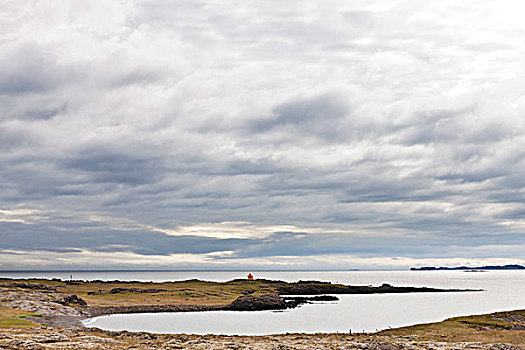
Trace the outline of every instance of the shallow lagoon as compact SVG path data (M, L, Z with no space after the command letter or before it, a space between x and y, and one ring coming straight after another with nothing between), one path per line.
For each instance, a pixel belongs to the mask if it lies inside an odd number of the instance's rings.
M314 333L319 332L360 332L364 331L369 332L387 328L439 321L449 317L525 308L525 271L492 271L480 273L455 271L367 271L305 272L256 272L256 277L289 281L306 280L321 280L347 284L364 285L377 285L388 283L398 286L424 286L442 288L483 289L483 292L445 293L382 294L370 295L339 295L340 301L336 302L308 304L296 309L282 311L238 312L221 311L207 312L139 314L101 316L85 321L85 325L110 330L146 331L160 333L223 334L256 335L296 332ZM209 280L222 281L240 277L241 273L229 272L185 272L182 279L197 278ZM160 276L149 275L150 279L142 280L154 280Z

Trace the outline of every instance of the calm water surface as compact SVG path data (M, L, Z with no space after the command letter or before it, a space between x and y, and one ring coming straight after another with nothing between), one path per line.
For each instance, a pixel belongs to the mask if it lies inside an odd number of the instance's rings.
M98 317L85 321L85 325L110 330L146 331L160 333L223 334L256 335L296 332L348 332L351 328L353 332L372 331L421 323L438 321L454 316L477 314L516 309L525 309L525 271L492 271L480 273L453 271L378 271L291 272L260 271L255 273L255 277L282 280L291 282L301 280L319 280L358 285L377 285L388 283L397 286L424 286L442 288L483 289L483 292L445 293L382 294L372 295L339 295L339 302L308 304L296 309L283 311L239 312L216 311L211 312L171 313L114 315ZM87 272L34 272L0 273L0 277L25 278L35 277L50 278L69 278L72 273L74 279L92 280L97 279L105 280L170 281L195 278L211 281L225 281L237 278L244 278L247 272L225 271L193 271Z

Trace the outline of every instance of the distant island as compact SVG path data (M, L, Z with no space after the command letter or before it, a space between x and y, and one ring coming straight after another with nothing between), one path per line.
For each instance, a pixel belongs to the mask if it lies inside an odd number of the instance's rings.
M496 266L489 266L469 267L465 266L453 267L436 267L430 266L417 268L413 267L409 270L416 271L425 271L448 270L479 270L477 271L486 270L524 270L525 266L514 264L510 265Z

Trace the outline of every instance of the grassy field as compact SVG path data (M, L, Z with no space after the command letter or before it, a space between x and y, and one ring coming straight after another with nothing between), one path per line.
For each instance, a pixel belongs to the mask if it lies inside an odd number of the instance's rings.
M100 282L69 282L32 279L23 281L33 284L43 284L55 288L59 293L74 294L83 299L92 307L113 306L156 305L197 305L216 306L227 305L243 294L259 295L269 293L277 293L276 287L270 283L260 280L249 281L243 280L220 283L195 280L162 283L144 282L120 282L116 283ZM140 291L124 291L120 293L111 293L115 288L130 289L136 289ZM139 290L160 289L164 291L152 293L143 293ZM13 281L0 280L0 285Z
M525 310L519 310L508 312L500 312L491 314L456 317L448 319L442 322L423 324L383 331L378 334L401 336L416 336L420 339L436 341L455 342L509 343L514 344L525 344Z
M13 308L5 307L0 305L0 328L23 328L32 327L36 325L34 323L26 319L27 316L34 316L31 313Z

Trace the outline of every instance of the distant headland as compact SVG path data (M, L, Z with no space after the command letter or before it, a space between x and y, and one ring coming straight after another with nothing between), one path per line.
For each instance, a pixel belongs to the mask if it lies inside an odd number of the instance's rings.
M514 264L510 265L496 266L487 266L469 267L465 266L453 267L436 267L430 266L417 268L413 267L409 270L416 271L424 271L447 270L502 270L524 270L525 266Z

